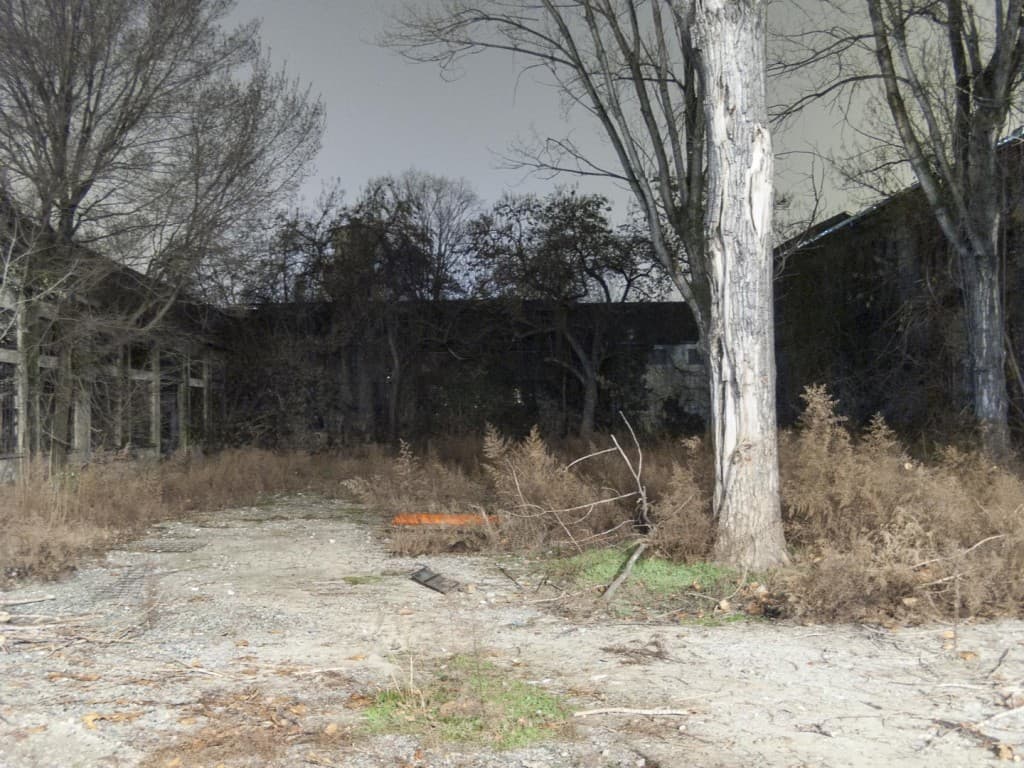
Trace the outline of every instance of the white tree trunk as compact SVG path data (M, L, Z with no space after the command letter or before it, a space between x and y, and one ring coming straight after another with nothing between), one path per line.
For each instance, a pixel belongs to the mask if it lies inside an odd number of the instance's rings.
M693 32L699 48L707 125L707 205L705 223L710 300L707 343L711 384L712 426L716 467L714 509L719 524L714 556L722 562L759 570L786 563L787 557L781 519L778 476L771 233L773 194L773 159L765 96L765 3L761 0L696 0Z
M972 400L976 419L983 447L994 459L1005 459L1011 451L1008 423L1008 402L1005 371L1006 356L1004 343L1005 321L1002 301L998 251L993 248L991 252L961 254L967 337L970 367Z

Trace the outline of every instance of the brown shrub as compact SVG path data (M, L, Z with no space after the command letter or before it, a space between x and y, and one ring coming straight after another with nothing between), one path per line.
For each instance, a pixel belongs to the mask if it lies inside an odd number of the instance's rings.
M875 418L861 437L854 437L835 413L836 404L823 387L813 387L804 394L807 407L798 430L780 439L782 494L788 540L794 551L794 567L778 575L799 614L831 620L859 620L875 617L917 618L1019 613L1024 606L1024 588L1019 577L1024 558L1024 486L1018 474L987 461L982 454L946 449L938 462L924 464L912 460L880 416Z
M198 510L253 503L263 494L312 490L330 496L346 492L387 513L489 513L496 524L459 530L405 529L394 533L391 548L406 555L501 545L529 549L570 544L582 548L632 534L637 483L617 452L599 454L592 444L564 443L554 448L535 431L517 443L490 429L472 452L465 438L431 443L422 459L404 442L397 453L373 445L341 454L279 454L251 449L227 451L212 457L182 456L163 462L106 462L51 480L37 467L13 485L0 487L0 568L50 575L67 566L81 552L106 545L160 519ZM991 463L981 453L948 447L927 463L914 460L879 417L860 435L851 433L825 388L810 388L805 395L807 407L797 429L780 437L780 464L784 520L794 564L769 577L772 588L787 595L793 615L836 621L1022 614L1024 602L1024 483L1019 472ZM665 556L689 561L708 557L713 539L711 453L700 440L644 446L642 481L653 509L652 547Z
M711 510L713 476L709 453L700 439L692 438L684 441L677 453L681 453L682 463L672 463L667 486L655 499L654 528L652 535L653 544L658 551L670 558L689 561L703 559L709 556L713 543L715 529ZM652 472L653 477L662 477L662 472Z
M408 443L400 441L398 455L379 459L374 464L372 474L359 474L342 482L344 488L362 502L388 515L425 513L434 514L484 514L487 492L482 482L472 478L457 465L440 461L432 448L425 461L419 458ZM397 528L390 536L388 548L397 554L412 556L442 552L476 550L491 546L498 540L496 530L491 526L460 528L418 526Z
M83 553L135 534L151 523L195 510L210 510L254 503L263 495L307 489L334 496L340 489L338 478L359 466L359 461L337 456L274 453L256 449L237 449L206 457L197 454L176 456L164 461L104 461L104 457L83 469L50 477L42 465L30 466L15 483L0 486L0 577L30 575L49 578L68 568Z
M526 438L518 442L508 440L492 427L488 427L484 440L484 467L494 493L494 505L500 517L502 538L514 546L529 547L570 544L577 548L603 541L617 533L628 532L633 520L630 500L619 499L624 493L615 489L601 487L579 471L557 459L534 427Z
M400 441L398 456L379 459L374 464L372 474L359 474L342 482L343 486L362 502L391 514L430 513L460 513L480 511L487 494L481 483L471 478L458 467L443 463L435 458L419 459L408 442Z

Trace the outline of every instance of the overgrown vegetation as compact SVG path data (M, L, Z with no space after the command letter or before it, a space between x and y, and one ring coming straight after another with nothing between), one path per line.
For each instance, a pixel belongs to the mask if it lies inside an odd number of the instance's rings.
M408 678L380 693L365 713L371 731L397 731L414 733L435 741L480 743L501 749L512 749L527 746L564 730L569 713L567 706L555 695L513 677L478 654L452 656L426 675L423 681L418 680L414 664L410 662Z
M774 610L767 589L748 575L704 560L674 561L659 555L646 556L628 565L637 547L617 545L586 550L574 556L550 560L546 569L548 578L563 584L567 581L588 589L583 593L601 594L601 602L618 614L671 617L683 621L722 619L729 617L761 616ZM594 601L584 599L577 590L573 600L584 612L592 609ZM610 600L616 580L621 578L625 568L630 568L628 575L615 590L614 605Z
M309 490L328 495L349 494L384 514L469 514L476 526L408 526L392 533L391 548L406 555L482 548L554 553L568 560L564 570L586 588L611 582L628 557L629 542L643 540L647 547L629 576L636 588L615 599L645 600L701 591L707 601L738 591L731 607L826 621L896 621L1022 614L1024 606L1024 488L1019 469L994 465L977 452L949 446L925 461L913 457L879 417L859 435L849 429L825 388L810 388L805 395L806 410L797 428L782 437L780 448L783 506L793 565L769 574L738 574L721 580L721 571L708 567L715 525L710 513L711 459L702 441L666 442L643 447L643 477L639 486L617 451L602 451L592 443L545 441L536 430L519 442L490 429L481 440L438 441L418 451L403 442L397 454L378 447L314 455L246 450L227 451L210 458L179 458L157 463L102 462L53 482L34 471L13 486L0 486L0 567L6 575L52 576L81 553L131 535L152 522L190 512L253 503L266 494ZM636 526L638 503L645 497L653 524L649 530Z
M994 465L979 452L947 447L927 461L915 460L879 416L860 435L850 431L825 387L812 387L804 395L806 410L797 428L783 435L779 446L787 539L793 548L793 566L758 576L770 589L772 613L829 621L897 621L1020 614L1024 605L1024 486L1017 468ZM491 429L484 438L479 470L458 472L459 483L468 483L472 508L488 512L493 527L475 540L512 548L556 549L570 554L582 581L609 583L626 558L618 544L637 535L634 510L640 494L618 455L576 442L554 448L535 431L521 442L509 441ZM662 444L644 449L644 489L654 515L648 551L630 575L643 586L666 561L695 566L709 559L715 526L710 511L711 473L709 452L699 439L677 444ZM405 530L395 541L402 552L424 552L454 540L464 547L471 541L465 534ZM378 473L372 480L351 485L365 502L389 509L387 473ZM421 498L404 496L402 506L464 512L467 505L428 494ZM404 493L452 470L434 457L415 466L423 481L403 484ZM761 587L758 595L743 594L737 604L762 609L766 598ZM678 585L682 592L696 580L683 575ZM595 454L584 461L573 461L582 454Z
M212 457L184 456L160 462L99 461L77 472L69 472L51 480L42 466L32 466L16 483L0 486L0 579L20 576L51 577L68 568L81 554L133 535L154 522L192 512L251 504L267 494L311 490L330 495L338 492L338 473L360 471L359 460L304 454L280 454L254 449L227 450Z
M821 386L804 393L806 408L798 430L785 436L781 449L784 505L787 511L787 537L796 550L795 567L777 575L777 584L789 594L796 613L827 620L1019 614L1024 607L1024 486L1019 473L985 459L984 454L947 447L928 463L914 460L879 416L862 435L853 435L836 411L837 404Z

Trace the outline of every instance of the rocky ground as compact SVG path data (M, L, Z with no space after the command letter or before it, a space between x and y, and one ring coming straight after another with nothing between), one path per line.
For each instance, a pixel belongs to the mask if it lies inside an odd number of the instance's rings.
M340 502L297 496L253 508L235 509L165 524L57 584L31 585L0 595L0 688L0 767L74 766L345 766L543 768L558 766L978 766L1024 755L1024 623L1017 621L888 630L857 626L807 626L761 620L707 628L668 621L631 622L599 617L569 619L550 610L560 592L544 584L527 560L481 556L392 557L383 549L386 528L381 519ZM554 742L510 753L395 734L371 735L364 726L365 702L382 688L414 681L431 662L453 653L482 654L512 675L562 695L576 711L605 710L573 718L573 726ZM444 596L408 579L421 561L465 587ZM669 709L673 714L652 717L621 710Z

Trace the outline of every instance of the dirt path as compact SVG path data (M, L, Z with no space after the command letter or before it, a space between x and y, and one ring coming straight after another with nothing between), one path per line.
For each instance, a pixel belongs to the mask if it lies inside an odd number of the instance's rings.
M0 651L0 767L36 766L344 766L545 768L552 766L973 766L993 763L1024 751L1024 623L1007 621L959 628L956 648L951 648L946 626L889 632L859 627L814 627L762 622L716 627L575 622L545 613L542 601L551 597L522 561L469 556L425 558L433 569L473 587L443 596L408 580L417 562L385 554L380 521L340 503L299 496L261 507L227 511L160 526L147 537L60 583L3 594L4 601L46 594L56 599L9 607L8 642ZM578 710L605 707L682 709L689 715L657 718L606 713L577 719L571 739L506 754L458 745L419 744L412 736L367 736L359 729L365 697L434 659L455 652L483 653L510 673L567 696ZM18 643L31 632L38 642Z

